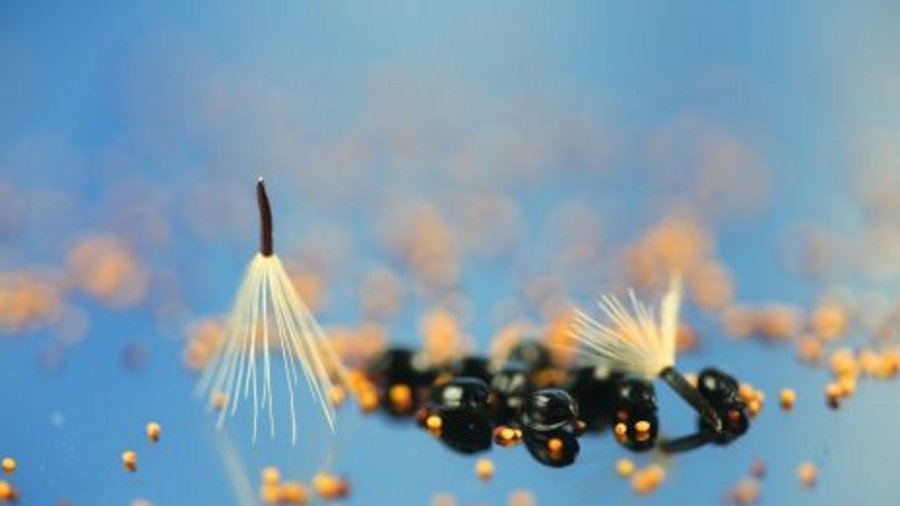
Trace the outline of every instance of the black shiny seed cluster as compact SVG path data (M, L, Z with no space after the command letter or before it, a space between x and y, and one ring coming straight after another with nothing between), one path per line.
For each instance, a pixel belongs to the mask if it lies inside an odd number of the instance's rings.
M395 418L412 418L453 450L467 454L489 450L495 441L503 446L523 442L532 456L544 465L560 468L576 461L580 446L577 438L586 432L597 433L611 429L617 442L630 450L642 452L658 445L659 425L655 390L652 382L611 371L604 366L585 366L569 369L555 366L547 349L537 341L527 340L519 343L502 362L475 356L462 357L443 367L436 367L424 353L404 348L390 348L381 353L368 367L367 376L378 392L383 412ZM714 432L699 418L697 434L661 443L663 450L678 451L697 447L707 443L725 444L745 433L749 426L749 419L735 379L716 369L708 368L699 373L697 391L713 405L726 425L723 433Z

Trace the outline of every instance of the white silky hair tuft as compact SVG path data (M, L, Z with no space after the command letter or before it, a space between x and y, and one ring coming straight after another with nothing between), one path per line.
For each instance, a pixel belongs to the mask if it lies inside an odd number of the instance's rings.
M675 364L676 338L682 290L681 276L676 274L670 278L670 285L661 302L660 320L657 325L653 311L637 298L633 290L629 290L631 312L615 295L603 295L597 303L609 322L605 324L599 322L580 310L576 312L572 333L581 346L584 355L603 362L616 371L638 375L651 379L656 378L662 370Z
M257 253L249 265L226 325L223 343L206 369L198 387L201 393L210 397L222 393L226 394L229 405L221 410L217 423L221 428L227 412L236 413L241 397L251 397L253 408L253 421L252 438L255 443L260 409L267 411L271 436L275 436L274 398L272 388L272 356L276 351L280 352L291 422L292 443L296 445L298 424L295 387L299 384L300 369L315 401L319 404L331 431L335 431L335 410L328 397L333 387L332 374L339 382L344 382L346 372L322 329L296 291L280 260L275 255L265 256Z

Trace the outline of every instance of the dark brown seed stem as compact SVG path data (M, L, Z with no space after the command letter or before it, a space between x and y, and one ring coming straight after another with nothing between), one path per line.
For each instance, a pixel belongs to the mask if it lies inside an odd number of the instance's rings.
M269 200L267 195L263 178L259 177L257 184L257 196L260 219L260 253L264 256L268 257L273 255L274 250L273 239L273 231L271 211Z

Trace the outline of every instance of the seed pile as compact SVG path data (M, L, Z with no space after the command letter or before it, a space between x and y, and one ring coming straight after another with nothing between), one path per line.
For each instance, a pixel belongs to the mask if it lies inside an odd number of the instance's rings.
M615 441L629 450L640 452L659 446L665 450L680 451L682 441L658 441L660 424L654 385L646 379L611 371L603 366L568 367L557 364L544 344L535 340L524 340L510 348L502 361L468 354L439 366L423 351L395 347L386 349L369 364L365 374L356 379L353 387L371 395L373 404L363 409L380 411L390 417L415 420L418 425L449 448L466 455L487 451L495 444L503 448L524 444L533 458L545 466L562 467L575 463L580 450L579 438L585 433L611 432ZM762 395L746 386L742 389L737 380L717 369L707 368L696 377L698 391L724 421L724 431L714 432L703 417L698 417L696 434L691 435L694 447L707 443L727 444L748 431L751 415L747 399L760 404ZM636 479L635 489L651 491L662 482L664 474L653 468ZM478 476L488 480L494 468L488 459L476 463ZM625 460L617 468L624 477L637 473L632 462Z

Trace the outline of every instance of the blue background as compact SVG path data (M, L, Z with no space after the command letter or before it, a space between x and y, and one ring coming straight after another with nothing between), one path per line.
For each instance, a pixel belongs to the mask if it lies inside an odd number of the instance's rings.
M685 188L655 184L644 153L654 131L684 122L740 140L771 184L761 210L715 220L718 257L732 270L740 302L782 301L809 309L826 283L894 299L897 274L867 279L843 271L823 281L799 277L785 261L788 239L809 223L852 238L867 221L858 201L860 182L900 173L890 154L865 156L873 136L900 143L900 41L895 33L900 12L888 2L759 2L753 3L589 2L317 3L301 2L52 2L7 0L0 5L0 179L24 199L23 227L0 242L0 270L60 262L67 244L82 234L111 231L130 238L153 273L177 279L176 295L157 289L137 308L112 311L86 297L77 301L91 319L86 341L66 349L63 371L49 375L35 359L54 338L46 331L0 338L0 453L16 456L21 470L13 476L26 504L116 505L142 496L158 504L239 504L223 457L233 444L254 491L261 466L277 462L289 477L306 479L331 454L333 469L349 476L354 490L346 504L427 504L435 493L450 492L463 504L504 504L510 491L527 487L541 504L717 504L757 456L768 463L762 498L768 504L896 504L900 499L896 468L900 445L896 383L865 382L845 409L832 413L821 400L827 372L799 366L790 346L729 341L711 319L688 307L686 318L708 337L701 352L684 357L684 370L718 364L767 392L770 402L747 436L728 448L708 448L670 459L667 481L655 495L639 499L613 472L613 462L626 453L607 437L585 437L577 464L561 471L538 466L521 447L491 452L497 476L486 484L475 479L472 459L454 454L412 427L344 408L336 439L312 422L300 448L266 440L252 448L240 420L228 426L228 439L212 430L213 419L193 395L195 379L181 364L185 321L226 311L256 240L251 182L261 173L270 181L279 244L333 247L314 233L322 223L344 231L320 319L325 326L356 323L362 318L355 298L361 273L370 265L392 261L376 237L377 217L411 198L434 200L452 218L455 198L487 190L502 193L522 206L523 239L507 257L465 260L460 290L476 309L465 328L483 352L498 324L482 308L521 292L520 271L541 272L554 254L551 210L565 202L580 201L601 216L604 241L620 245L668 213L667 199ZM148 199L169 233L163 243L140 242L144 222L117 222L122 187ZM416 344L418 316L433 302L414 295L389 327L392 342ZM668 392L660 388L663 423L672 434L690 430L692 415ZM458 143L471 137L478 176L460 182L451 173ZM149 366L135 373L121 365L122 348L135 342L149 353ZM820 465L819 486L807 491L795 480L796 465L808 459ZM785 385L796 389L801 403L793 414L781 413L772 400ZM163 423L164 441L152 449L143 441L143 425L153 418ZM569 159L566 125L588 125L587 139ZM142 457L138 474L122 473L119 453L132 446ZM571 288L579 305L608 288L600 282ZM536 157L539 173L531 178L511 169ZM160 322L159 307L176 301L175 321ZM610 253L599 279L612 279L618 267ZM675 166L676 181L693 184L690 170ZM59 196L60 208L46 207L46 195ZM525 150L546 137L549 145ZM660 456L640 455L642 465Z

